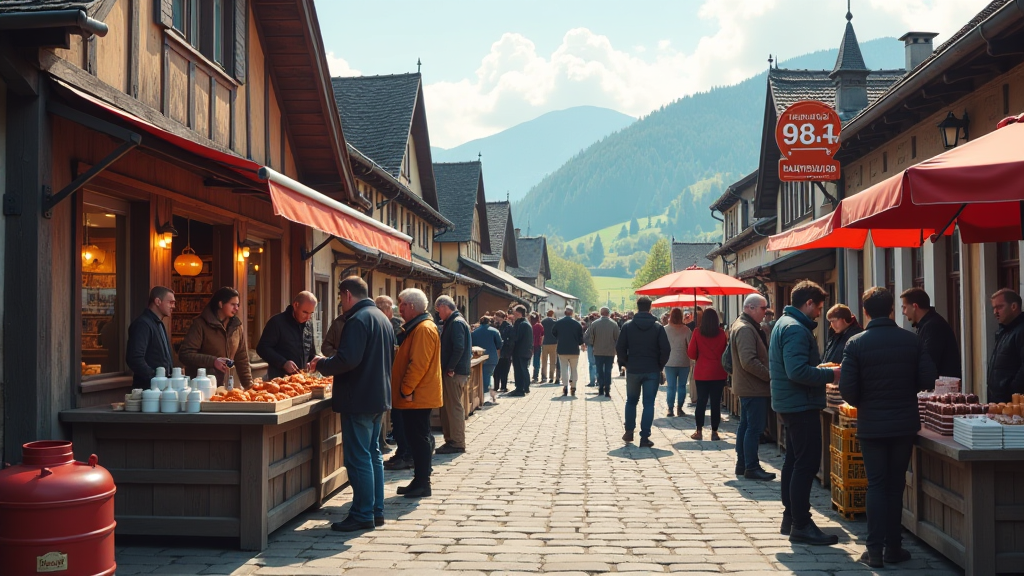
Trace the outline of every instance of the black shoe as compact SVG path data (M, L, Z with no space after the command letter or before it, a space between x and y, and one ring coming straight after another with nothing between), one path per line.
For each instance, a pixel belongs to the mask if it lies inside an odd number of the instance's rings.
M792 518L784 513L780 529L780 534L785 535L790 535L792 527Z
M375 516L374 519L374 526L377 527L383 526L385 524L385 520L383 516Z
M507 394L506 397L521 397L526 396L524 392L520 390L514 390L514 391Z
M610 392L606 392L605 395L605 397L610 398Z
M332 531L346 532L350 532L366 530L373 530L375 527L375 521L358 521L349 516L343 521L333 523L331 527Z
M431 491L431 487L428 485L422 485L422 486L411 488L404 493L404 498L418 498L429 497L432 495Z
M564 397L568 395L567 387L563 385L562 390L562 396Z
M911 559L911 553L905 549L899 548L894 550L890 548L886 548L883 557L883 562L888 563L895 564L907 561Z
M678 417L686 417L687 415L684 410L682 405L677 408L676 415Z
M590 383L585 386L587 387L596 387L597 385L593 383Z
M738 461L735 466L735 475L738 476L743 476L745 473L745 466L743 462Z
M633 441L634 437L634 432L631 430L624 432L622 439L623 441L628 443Z
M414 488L413 484L410 484L406 486L400 486L396 488L396 494L400 495L404 495L406 493L412 488Z
M771 481L776 478L776 474L767 472L760 468L754 468L752 469L748 469L744 471L744 478L746 479L762 481Z
M794 526L790 532L790 541L795 542L823 546L834 545L838 543L838 536L824 533L812 521L802 528L798 528Z
M650 448L654 446L654 443L648 438L642 438L639 443L640 448Z
M393 471L406 470L414 468L414 462L411 458L395 456L384 463L384 469Z
M867 565L873 568L883 568L884 564L882 555L880 551L873 554L870 550L866 550L859 558L859 562Z
M456 454L465 453L465 448L456 447L450 444L445 444L435 450L435 454L441 455L448 454Z

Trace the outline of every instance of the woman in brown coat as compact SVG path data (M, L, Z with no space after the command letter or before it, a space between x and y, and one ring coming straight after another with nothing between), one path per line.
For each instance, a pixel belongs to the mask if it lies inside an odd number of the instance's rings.
M194 376L198 368L205 368L208 374L217 375L219 385L226 385L228 372L232 366L236 369L240 381L240 385L247 388L252 385L251 367L249 363L245 331L237 315L240 305L240 297L238 291L230 287L222 287L214 293L209 303L200 316L196 317L184 338L179 350L179 359L186 368L188 374Z

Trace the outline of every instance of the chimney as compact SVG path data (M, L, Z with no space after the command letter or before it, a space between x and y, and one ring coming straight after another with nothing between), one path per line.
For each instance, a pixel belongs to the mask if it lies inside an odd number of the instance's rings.
M519 239L521 234L521 229L519 228L515 228L514 231L516 240L517 239Z
M909 32L898 39L905 42L905 69L908 73L916 68L933 53L933 44L932 39L938 34L927 32Z

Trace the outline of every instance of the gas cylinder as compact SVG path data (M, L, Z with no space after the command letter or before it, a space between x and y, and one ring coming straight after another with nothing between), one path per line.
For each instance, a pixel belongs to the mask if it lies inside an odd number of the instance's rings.
M116 570L114 540L114 496L116 489L111 473L99 466L97 455L91 455L88 462L75 462L71 443L66 441L39 441L23 444L23 463L0 470L0 573L20 576L53 572L61 576L112 575Z

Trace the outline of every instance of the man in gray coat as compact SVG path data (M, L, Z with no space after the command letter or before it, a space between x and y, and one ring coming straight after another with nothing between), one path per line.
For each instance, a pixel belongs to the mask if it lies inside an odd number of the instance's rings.
M768 406L771 394L767 337L760 326L767 309L767 300L759 294L750 294L744 301L743 312L732 324L729 334L733 370L732 375L732 391L741 401L740 421L736 435L736 445L737 461L735 473L748 479L763 481L775 480L776 475L763 470L759 462L758 453L760 436L766 425Z
M618 324L610 318L610 309L603 306L600 311L600 317L592 322L584 336L584 342L592 350L596 365L598 385L598 395L610 396L611 371L616 351L615 347L618 339L620 330Z

